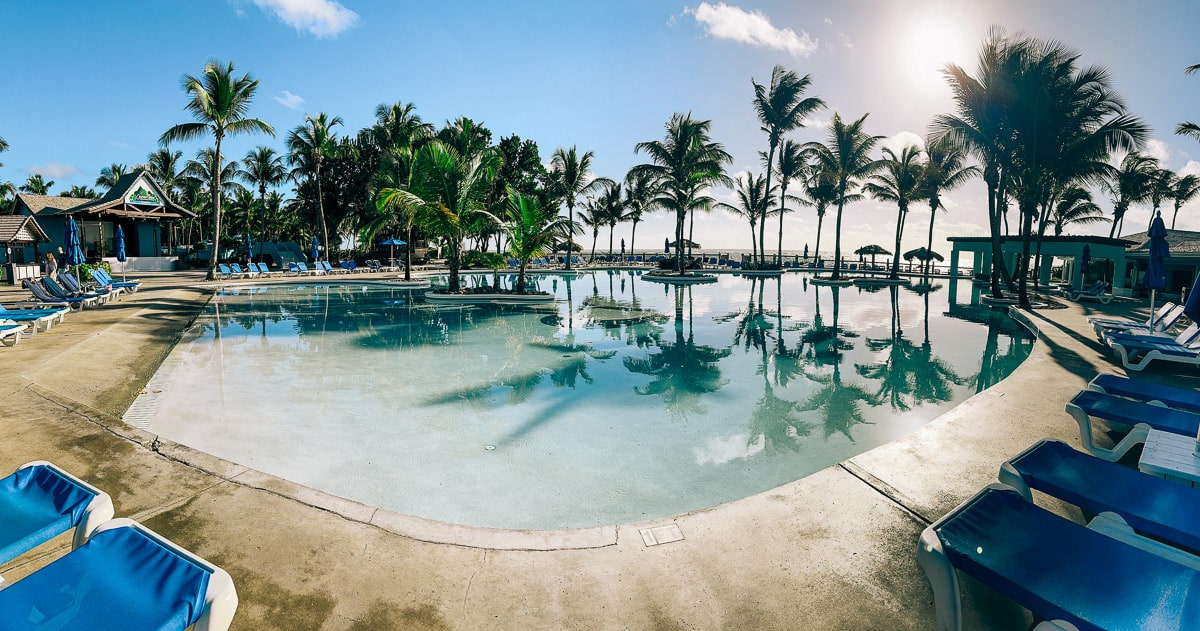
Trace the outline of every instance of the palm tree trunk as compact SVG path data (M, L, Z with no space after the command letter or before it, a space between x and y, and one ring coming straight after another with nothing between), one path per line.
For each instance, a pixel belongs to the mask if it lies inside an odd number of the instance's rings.
M573 212L574 192L568 198L568 223L567 227L568 239L568 246L565 269L570 272L571 268L571 260L573 256L574 248L573 236L574 230ZM594 259L595 242L595 238L592 253Z
M815 248L813 255L814 260L820 260L820 244L824 212L818 212L818 227Z
M216 135L215 156L215 166L211 194L214 205L214 239L207 280L215 280L218 276L217 271L218 257L220 246L221 222L221 197L220 193L221 181L221 153L222 135L219 131Z
M612 261L613 253L613 235L615 227L614 225L610 225L610 233L608 253L608 257L610 262Z
M632 230L630 244L630 248L629 252L631 258L634 252L636 235L636 226L639 221L632 221Z
M786 212L785 204L787 184L787 179L785 178L782 183L781 190L779 220L778 249L776 263L782 270L782 245L784 218L785 210Z
M931 206L931 213L927 241L927 251L932 253L932 242L934 221L936 217L937 203L932 201ZM924 277L927 283L932 261L932 255L926 261Z
M413 228L411 218L407 221L406 230L406 252L405 281L411 281L412 255L413 247Z
M682 210L677 212L676 231L675 264L676 272L681 275L683 274L682 253L682 249L683 229L686 212Z
M832 280L840 280L840 264L841 254L840 233L844 203L845 192L844 187L839 196L838 208L835 226L835 250L833 264L833 272L831 276Z
M595 253L598 240L598 230L594 230L593 235L593 245L591 251L590 260L593 261L595 260Z
M1172 217L1171 230L1175 230L1175 225L1178 213L1180 209L1180 205L1176 204L1174 210L1173 216Z
M525 292L526 272L527 258L521 258L519 261L519 267L518 276L515 289L517 293L523 294Z
M1021 204L1020 210L1022 219L1021 229L1022 245L1022 258L1018 266L1019 273L1018 282L1018 294L1019 306L1024 309L1031 309L1028 297L1028 280L1029 258L1031 254L1031 237L1033 216L1037 208L1025 208L1026 204Z
M765 189L767 198L764 202L764 214L761 220L759 228L759 240L761 251L761 255L759 259L759 267L765 264L765 232L766 214L769 209L769 196L771 188L770 185L772 170L774 153L776 149L777 142L772 138L769 142L768 160L766 167L766 174Z
M320 161L316 161L315 180L317 191L317 196L319 215L319 219L321 224L326 261L328 260L329 252L329 243L324 211L323 209L322 188L320 180Z
M898 211L896 231L895 232L895 242L892 267L889 277L894 280L898 279L898 275L903 225L903 220L905 213L905 209L901 206Z

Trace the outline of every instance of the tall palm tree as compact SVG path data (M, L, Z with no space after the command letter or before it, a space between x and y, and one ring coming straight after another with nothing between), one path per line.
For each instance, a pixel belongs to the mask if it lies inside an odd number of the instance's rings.
M584 200L584 202L581 208L579 223L585 228L590 228L593 235L593 242L590 252L589 260L595 261L595 253L598 242L598 237L600 229L606 224L605 211L604 207L600 200L590 196Z
M0 153L2 153L9 150L9 143L0 136ZM0 163L0 167L4 167L3 163Z
M392 172L392 184L409 189L412 185L413 165L416 153L421 146L434 137L434 126L423 121L415 112L415 104L398 102L389 105L381 104L375 108L376 122L374 127L377 144L385 154L381 168ZM414 239L415 206L400 204L391 207L401 213L395 217L404 230L406 244L405 251L405 280L411 280L412 258Z
M824 217L829 206L837 203L839 198L836 180L829 175L829 171L821 168L819 161L807 164L807 172L802 182L806 197L812 204L816 212L818 220L817 235L814 253L814 258L820 258L820 246ZM844 198L847 203L860 200L861 196L855 194L852 198ZM806 162L811 153L806 150Z
M844 207L858 182L872 174L880 168L880 164L869 156L882 137L868 135L862 130L868 114L847 125L835 111L826 145L812 141L804 146L819 163L821 167L836 184L837 212L835 226L835 242L834 265L831 280L840 280L841 242L841 227Z
M176 195L179 184L179 180L181 176L179 163L182 158L182 152L163 148L159 148L147 156L146 169L162 188L171 195Z
M20 185L17 189L23 192L40 195L49 195L49 190L56 182L52 180L46 181L41 174L36 173L29 176L24 184Z
M1200 195L1200 177L1193 174L1189 174L1178 178L1174 182L1173 190L1171 194L1171 198L1174 204L1174 212L1172 216L1171 230L1175 229L1175 222L1179 211L1182 206Z
M1183 122L1178 125L1175 130L1175 134L1179 135L1190 136L1200 141L1200 125L1194 122ZM1188 66L1185 70L1185 74L1192 74L1200 72L1200 64Z
M1124 217L1131 205L1147 201L1150 197L1152 176L1158 169L1157 159L1133 150L1123 158L1119 166L1110 170L1109 175L1101 184L1101 189L1111 196L1113 205L1112 212L1112 224L1109 237L1119 236Z
M568 224L574 224L573 210L578 196L598 189L609 181L604 178L590 179L590 171L594 154L589 150L579 154L575 145L568 149L558 148L554 151L551 161L550 175L557 193L563 197L568 209ZM571 270L571 261L574 251L574 229L568 231L568 253L566 261L566 269Z
M60 196L65 197L88 199L95 199L99 197L95 190L87 186L73 185L71 187L60 193Z
M1054 228L1054 236L1060 236L1065 228L1071 224L1089 224L1106 222L1110 220L1103 215L1103 211L1094 202L1091 194L1087 189L1077 186L1073 186L1066 189L1060 196L1050 216L1050 221Z
M238 170L237 175L248 183L257 187L259 194L259 208L261 220L259 238L260 243L265 240L267 215L266 202L267 188L281 185L287 178L288 173L282 158L273 148L261 145L248 151L242 162L242 168Z
M610 262L613 256L613 239L615 227L625 219L625 211L622 196L622 184L610 181L604 186L597 200L602 210L604 223L610 230L609 240L608 255Z
M255 132L259 132L274 136L274 128L259 119L248 117L249 106L260 83L247 74L239 78L234 76L233 62L224 65L212 60L205 67L200 77L185 74L182 79L182 88L191 98L184 108L192 114L196 122L178 124L167 130L158 140L163 147L174 141L186 141L212 132L215 140L215 160L217 168L213 169L214 178L211 183L210 190L214 205L214 245L207 278L211 280L217 278L217 263L221 231L221 186L222 142L226 136Z
M325 257L330 256L328 232L323 203L323 193L321 181L321 166L333 151L336 141L332 128L344 122L340 116L330 117L322 111L314 117L305 115L305 123L293 129L286 138L286 145L289 151L288 161L301 172L307 174L316 188L316 199Z
M779 161L775 168L780 179L779 196L780 200L778 241L777 246L777 262L782 265L782 257L783 223L784 215L787 211L786 206L787 201L791 200L800 203L807 203L803 200L795 197L789 197L787 193L789 186L793 181L802 180L807 170L805 155L802 145L789 139L785 139L779 149Z
M646 175L631 171L625 176L624 187L625 196L623 202L626 212L625 218L632 223L632 229L629 252L632 256L636 242L636 226L644 219L644 215L655 208L655 200L659 193L654 180Z
M212 148L206 147L199 150L195 159L187 162L182 173L183 176L204 183L209 183L219 179L221 183L221 195L228 197L235 196L245 189L236 179L240 165L236 160L223 164L218 174L216 167L217 163L216 151Z
M567 218L560 216L555 208L542 207L535 196L521 194L510 188L508 206L505 219L500 227L508 235L509 254L518 260L518 276L515 287L517 293L525 293L526 269L530 259L550 253L569 227Z
M751 79L755 97L753 103L762 129L768 136L768 147L766 165L766 189L770 190L775 152L785 133L803 127L804 118L826 105L821 99L815 97L801 98L811 83L809 75L801 77L777 64L773 69L769 86L764 86ZM765 265L765 220L759 225L759 239L761 251L758 258L758 265ZM782 233L782 212L780 229Z
M910 202L920 199L921 191L919 186L922 167L919 161L921 150L917 145L908 145L902 148L899 156L888 146L883 149L883 159L880 163L882 171L874 175L863 187L863 191L877 200L895 202L898 208L893 259L890 278L897 279L898 275L903 230Z
M757 237L755 229L759 221L763 219L770 205L773 196L768 193L766 186L766 179L764 175L756 176L752 173L748 173L743 177L735 178L734 192L738 202L736 206L721 202L715 206L748 220L752 239L752 249L757 252Z
M942 193L951 191L963 185L968 180L981 174L980 167L973 165L964 168L963 163L967 156L966 150L952 142L945 136L931 135L926 141L926 160L921 170L921 197L929 200L930 216L926 249L932 253L933 229L938 209L944 209L941 199ZM927 260L925 269L928 276L929 264Z
M101 169L100 175L95 182L95 186L110 189L116 184L118 180L129 172L128 166L122 164L114 163L109 166Z
M707 187L713 184L730 182L723 167L732 162L732 156L710 138L711 120L694 120L690 114L675 113L666 124L664 140L640 142L635 145L635 153L647 153L652 163L634 166L632 170L653 179L662 190L656 201L656 205L676 212L676 271L681 275L684 271L683 245L684 241L683 227L688 213L711 206L712 199L703 193Z

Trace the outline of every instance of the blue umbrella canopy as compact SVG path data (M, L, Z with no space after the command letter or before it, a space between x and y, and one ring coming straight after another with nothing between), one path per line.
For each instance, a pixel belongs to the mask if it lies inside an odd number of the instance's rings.
M1166 277L1165 260L1169 255L1169 246L1166 239L1166 229L1160 213L1154 218L1149 231L1149 262L1144 283L1146 288L1153 290L1166 289Z
M393 246L401 246L406 245L406 242L398 239L390 238L379 243L382 245Z
M127 259L125 240L125 236L121 226L117 226L114 233L115 251L115 256L118 262L125 262Z
M311 243L311 259L314 261L318 260L319 253L318 248L318 241L316 236L314 236Z
M66 224L64 237L65 253L64 261L62 262L63 266L69 266L82 264L85 258L80 246L80 233L78 225L73 217L68 217Z

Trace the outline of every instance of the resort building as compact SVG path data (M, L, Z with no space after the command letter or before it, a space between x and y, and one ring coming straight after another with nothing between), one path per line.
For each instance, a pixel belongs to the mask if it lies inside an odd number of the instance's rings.
M128 269L146 271L172 269L176 259L169 225L179 220L195 218L195 213L176 204L167 193L145 170L124 175L104 196L96 199L24 194L17 194L12 215L32 217L50 243L27 243L22 253L13 255L24 261L39 261L39 253L52 252L64 245L65 229L68 217L74 217L80 228L82 249L89 260L115 257L114 231L120 225L124 233Z

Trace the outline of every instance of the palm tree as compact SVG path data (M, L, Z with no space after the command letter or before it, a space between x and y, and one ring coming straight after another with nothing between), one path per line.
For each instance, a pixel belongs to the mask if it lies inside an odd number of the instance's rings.
M224 164L218 173L216 168L217 160L215 149L206 147L199 150L195 159L187 162L184 167L183 176L204 183L214 182L217 178L221 183L220 191L223 196L235 196L245 189L236 179L239 171L240 163L235 160Z
M416 153L422 145L434 136L434 126L421 120L420 116L415 114L415 104L397 102L389 106L382 103L376 107L376 122L375 126L376 142L385 154L381 168L392 171L392 182L397 186L408 188L412 186L413 165ZM392 208L401 212L395 219L403 226L407 244L405 248L405 280L411 280L412 256L414 245L413 227L415 220L415 208L407 205L397 205Z
M49 190L55 183L55 181L46 181L41 174L36 173L29 176L24 184L18 187L20 191L32 194L43 195L49 195Z
M425 202L418 209L417 223L434 235L444 238L448 247L447 261L449 268L448 289L453 292L460 289L459 276L462 242L480 222L494 218L484 212L486 194L499 167L499 153L487 147L471 158L464 158L456 149L436 139L422 147L417 153L412 193Z
M114 163L109 166L101 169L100 175L95 182L95 186L110 189L114 186L120 178L126 174L129 170L127 166L123 164Z
M723 166L732 162L732 156L719 144L710 139L711 120L696 121L689 114L675 113L666 125L666 133L663 141L646 141L635 144L635 152L648 154L653 163L634 166L632 171L652 179L661 190L655 204L676 213L676 255L675 267L678 274L683 274L683 227L688 213L711 205L712 200L701 192L712 184L729 182Z
M829 206L837 203L839 198L837 186L837 182L829 176L829 172L821 168L819 160L816 162L807 164L807 172L802 182L806 197L810 200L816 212L818 220L817 236L814 253L814 258L819 258L820 252L820 245L824 217ZM845 199L847 203L860 200L862 196L855 194ZM811 154L807 150L806 157Z
M918 161L922 150L916 145L908 145L902 148L899 156L890 148L884 147L883 152L884 158L881 162L882 172L873 176L871 180L863 186L863 190L877 200L896 202L898 209L892 268L889 277L896 280L898 276L903 229L910 202L920 198L920 184L921 165Z
M802 127L804 118L826 105L817 97L801 98L811 83L809 75L798 77L795 73L777 64L772 71L770 85L764 86L751 79L755 96L753 103L762 129L768 136L768 148L766 164L766 189L770 190L774 155L785 133ZM765 265L765 220L759 227L759 239L761 251L758 260L759 265ZM780 230L782 234L782 212Z
M266 202L267 188L281 185L286 179L288 174L282 158L273 148L261 145L249 151L242 161L242 168L238 170L237 175L258 189L261 220L259 242L265 241L266 229Z
M1150 194L1152 177L1158 168L1157 159L1133 150L1123 158L1119 166L1110 170L1109 175L1101 184L1101 189L1112 197L1113 206L1112 211L1113 217L1109 237L1119 236L1125 214L1131 205L1148 201Z
M593 239L589 260L594 261L600 228L606 225L605 210L601 202L593 197L589 196L585 200L581 210L579 223L583 227L592 229Z
M179 179L181 175L179 171L179 162L182 158L182 152L163 148L159 148L147 156L146 169L162 188L171 195L175 195L179 186Z
M926 161L921 170L920 196L929 200L930 218L926 249L932 253L933 228L938 209L945 209L941 202L941 194L955 189L961 186L968 180L981 174L980 168L976 166L962 167L967 155L963 148L953 143L946 136L930 136L926 142ZM929 260L925 267L927 277L929 268Z
M225 137L244 133L261 132L274 136L274 129L268 124L256 118L248 118L249 107L259 83L247 74L239 78L234 77L234 67L232 61L225 66L211 60L205 67L200 78L185 74L182 79L183 90L191 97L185 107L198 122L182 123L169 128L158 140L163 147L174 141L186 141L211 132L215 139L215 164L210 190L214 205L214 246L209 265L208 280L215 279L221 232L221 189L222 160L221 147Z
M95 190L86 186L74 185L62 192L61 191L60 196L65 197L88 199L95 199L99 197Z
M1185 204L1200 195L1200 177L1193 174L1189 174L1178 178L1175 182L1171 196L1174 206L1171 229L1175 230L1175 222L1180 208Z
M1190 136L1200 141L1200 125L1194 122L1183 122L1178 125L1175 130L1175 134L1180 135ZM1200 63L1186 68L1184 73L1189 75L1200 71Z
M737 207L723 202L717 203L716 207L727 211L748 220L752 239L752 250L757 252L757 236L755 230L757 224L761 220L769 207L773 196L767 192L765 176L756 176L752 173L747 173L744 178L740 177L735 179L734 191L738 201Z
M832 280L840 280L841 242L841 226L844 207L858 182L880 168L880 164L870 158L870 154L882 137L868 135L862 129L868 114L847 125L835 111L830 129L828 143L809 142L804 146L817 160L821 167L836 184L836 198L838 206L835 225L835 250Z
M1103 215L1103 211L1093 201L1091 194L1088 190L1078 186L1074 186L1066 189L1061 195L1050 216L1050 221L1054 228L1054 236L1060 236L1066 226L1076 223L1081 224L1089 224L1106 222L1110 220Z
M9 150L9 143L0 136L0 154L8 150ZM4 167L3 163L0 163L0 167Z
M613 256L613 238L615 227L625 219L624 209L622 197L622 184L609 180L596 200L602 210L603 223L610 229L608 255L610 262Z
M807 166L802 145L787 138L779 148L779 161L776 167L776 173L780 178L779 196L780 198L777 261L782 266L783 217L787 211L786 204L789 199L801 204L808 203L801 199L788 196L787 191L790 184L796 180L802 180L805 176ZM765 254L765 244L763 248Z
M569 149L557 148L552 156L550 174L556 192L564 198L568 208L568 223L574 224L573 211L578 195L593 191L606 184L608 180L603 178L589 179L589 173L594 155L592 151L586 151L580 156L575 145ZM574 251L574 229L568 231L568 254L566 260L566 269L571 270L571 261Z
M629 252L632 256L635 246L637 224L644 219L644 214L651 211L655 206L655 200L659 193L654 180L644 174L639 174L631 171L625 176L624 187L625 196L623 202L626 212L625 216L632 224L632 229Z
M289 153L288 162L301 172L307 174L316 188L316 199L325 257L330 255L327 224L325 218L321 177L321 167L327 157L332 153L336 138L331 128L344 122L340 116L329 117L323 112L314 117L305 115L305 123L295 128L289 133L286 143Z
M515 288L517 293L525 293L526 269L530 259L544 255L552 251L556 242L560 240L569 227L566 217L559 216L556 209L542 207L535 197L521 194L510 188L508 206L505 219L501 224L501 228L509 238L509 253L518 260L518 276Z

